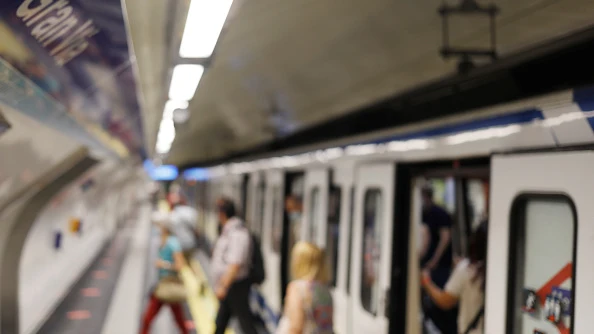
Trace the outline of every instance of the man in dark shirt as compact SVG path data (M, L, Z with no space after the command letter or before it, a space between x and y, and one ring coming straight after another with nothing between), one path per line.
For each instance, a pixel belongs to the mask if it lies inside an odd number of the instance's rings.
M421 253L421 262L423 269L427 269L433 271L444 268L451 270L452 264L451 229L452 222L449 213L433 202L433 190L429 187L425 187L422 191L423 206L422 221L423 249ZM446 284L447 276L443 282L435 282L438 284Z
M452 258L451 235L452 220L448 212L433 202L433 189L426 185L422 190L423 209L422 214L422 237L421 260L421 268L431 271L431 278L436 285L443 289L451 273L453 260ZM430 318L443 334L456 333L457 324L456 326L457 310L448 311L444 311L427 301L423 303L425 314Z

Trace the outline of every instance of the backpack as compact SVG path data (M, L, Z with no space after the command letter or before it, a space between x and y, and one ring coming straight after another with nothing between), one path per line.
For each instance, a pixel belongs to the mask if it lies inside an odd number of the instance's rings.
M252 243L251 264L248 275L249 280L254 284L259 285L263 283L265 279L265 274L264 263L260 245L260 241L258 237L252 232L248 231L250 235Z

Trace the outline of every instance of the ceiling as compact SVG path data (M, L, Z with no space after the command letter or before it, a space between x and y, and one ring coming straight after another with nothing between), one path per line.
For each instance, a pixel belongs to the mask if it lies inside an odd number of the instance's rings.
M312 1L247 0L241 7L237 6L217 47L213 61L206 72L190 105L191 116L188 122L177 128L177 135L168 158L169 162L182 165L221 158L345 114L378 100L438 79L452 73L457 65L452 61L444 61L438 54L441 43L441 20L437 12L442 0L338 0ZM168 89L169 75L178 46L181 30L168 28L168 3L160 0L125 0L133 45L138 66L147 147L154 148L159 124ZM497 22L498 53L502 56L572 32L590 25L594 18L594 2L587 0L500 0L495 2L501 10ZM451 26L452 44L457 46L484 45L489 39L488 20L454 19Z

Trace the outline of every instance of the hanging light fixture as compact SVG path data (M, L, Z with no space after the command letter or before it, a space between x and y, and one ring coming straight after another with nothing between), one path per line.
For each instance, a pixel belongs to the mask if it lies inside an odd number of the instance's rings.
M466 73L474 67L473 57L487 57L493 60L497 59L496 42L496 17L499 12L498 8L495 4L485 5L480 5L474 0L460 0L459 5L449 5L444 2L438 11L442 19L442 47L440 51L442 57L445 59L452 57L459 57L458 71L462 73ZM476 47L458 47L450 45L449 17L454 15L463 16L482 16L489 20L490 34L490 46L486 48Z

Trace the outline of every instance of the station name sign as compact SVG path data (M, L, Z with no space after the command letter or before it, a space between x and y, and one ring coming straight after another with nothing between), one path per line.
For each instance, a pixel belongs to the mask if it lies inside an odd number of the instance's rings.
M16 15L24 24L29 30L32 37L48 51L58 65L62 66L86 50L89 45L89 39L100 31L94 24L91 18L85 21L70 4L68 0L24 0L16 10Z

